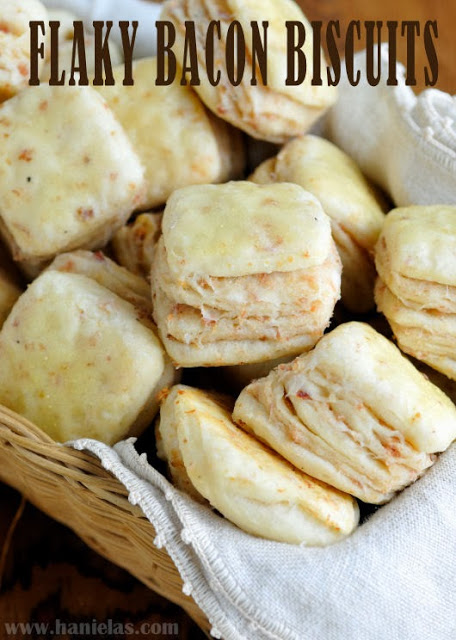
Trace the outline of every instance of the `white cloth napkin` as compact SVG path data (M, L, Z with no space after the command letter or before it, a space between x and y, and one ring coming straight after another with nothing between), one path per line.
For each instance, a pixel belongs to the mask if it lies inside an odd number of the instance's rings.
M113 449L94 440L80 440L72 446L90 451L128 488L131 502L139 505L158 533L154 543L159 547L165 546L184 580L184 593L192 595L213 626L212 635L230 640L445 640L456 637L456 446L443 454L425 476L377 512L349 538L328 548L307 548L261 540L247 534L178 491L146 461L145 455L138 456L131 440L120 443Z
M324 134L354 158L370 178L388 192L397 206L406 206L412 204L456 204L456 97L435 89L428 89L416 97L411 88L405 85L405 75L403 65L398 65L398 87L387 87L386 81L375 87L369 86L363 74L363 79L357 87L352 87L345 76L339 86L340 92L339 102L330 111L325 121ZM388 45L382 45L382 78L386 79L388 75ZM365 51L355 55L355 69L366 69Z
M325 549L303 548L254 538L173 488L170 483L137 454L131 440L119 444L113 449L93 440L79 440L72 446L90 451L128 488L131 502L139 505L158 533L154 544L166 547L184 581L184 592L192 595L213 625L213 635L228 640L358 640L445 640L456 637L456 446L449 449L425 476L377 512L346 541ZM354 90L344 80L340 86L340 99L326 120L326 133L358 161L366 173L389 192L397 204L456 202L456 99L433 89L425 92L418 98L402 83L396 88L381 86L374 88L362 83ZM89 22L94 19L139 19L137 56L154 53L153 25L160 9L137 0L47 0L46 4L70 9ZM361 69L364 62L363 53L356 58Z
M87 28L93 28L92 21L97 20L112 20L114 24L110 36L121 47L121 39L118 30L114 28L116 23L121 20L131 21L138 20L138 27L134 52L136 57L143 57L154 55L156 51L156 41L155 22L159 17L161 5L143 0L42 0L43 4L50 9L64 9L73 13L79 18L83 20Z

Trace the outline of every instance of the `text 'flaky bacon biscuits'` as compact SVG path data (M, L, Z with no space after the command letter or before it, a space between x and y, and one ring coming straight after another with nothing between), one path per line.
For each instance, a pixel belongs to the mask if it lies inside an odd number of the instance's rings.
M359 511L356 502L351 497L305 475L234 424L227 404L215 395L185 386L179 385L173 388L162 405L159 428L161 443L161 454L168 460L173 477L179 479L179 487L194 495L196 491L227 518L249 533L276 541L313 546L324 546L339 541L351 533L358 525Z
M353 322L340 326L320 340L314 350L274 370L265 378L253 382L238 396L233 415L235 421L262 440L303 471L366 502L383 503L392 497L394 493L416 480L435 459L434 454L445 450L456 437L456 408L443 392L427 380L400 352L395 345L366 324Z
M248 182L233 182L222 185L193 186L174 192L167 204L162 221L163 234L156 249L152 271L152 285L155 320L168 353L177 365L185 367L229 365L264 361L287 355L295 355L311 348L321 336L328 325L340 293L341 264L331 233L330 222L316 198L295 184L258 185Z

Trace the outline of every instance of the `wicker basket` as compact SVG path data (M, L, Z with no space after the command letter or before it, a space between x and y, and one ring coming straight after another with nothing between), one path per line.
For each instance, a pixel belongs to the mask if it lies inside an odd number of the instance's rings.
M182 607L207 634L210 628L207 619L192 599L183 594L181 577L167 552L154 547L155 530L139 508L128 503L126 489L119 481L103 468L97 459L86 453L57 444L30 422L5 408L0 406L0 479L22 493L24 497L41 510L73 530L88 545L109 560L127 570L148 587Z

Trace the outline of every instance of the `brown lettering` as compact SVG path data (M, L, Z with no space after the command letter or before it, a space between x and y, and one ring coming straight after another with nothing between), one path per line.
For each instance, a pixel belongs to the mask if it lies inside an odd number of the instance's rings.
M263 38L261 38L259 27L257 22L251 20L252 36L252 73L251 86L257 86L257 67L260 72L261 78L261 82L263 85L267 85L267 32L269 26L269 22L265 21L262 22L263 34Z
M287 76L285 84L288 86L296 86L302 84L305 79L307 68L307 63L305 55L302 50L306 37L306 32L304 23L300 21L286 21L287 37ZM295 42L295 33L297 30L297 42ZM296 72L296 57L298 64L297 74Z
M124 58L124 75L123 86L134 86L133 69L133 54L135 43L138 26L138 21L131 21L133 32L130 40L129 33L129 27L130 23L127 21L119 21L119 26L121 33Z
M388 67L388 73L387 86L395 86L398 84L397 75L397 33L398 21L387 21L388 35L388 50L389 54Z
M245 38L242 26L239 21L235 20L230 23L226 37L226 68L229 81L234 86L238 86L242 81L245 68L245 61L246 53Z
M321 62L322 58L321 53L321 39L322 21L313 21L311 23L313 34L313 66L312 79L311 84L314 86L320 86L323 84L321 74Z
M410 86L414 86L417 84L415 72L415 35L420 36L420 26L418 21L404 21L402 24L402 37L406 34L407 40L407 67L406 84Z
M345 47L345 63L348 81L352 86L356 86L360 83L361 73L358 69L355 76L354 71L354 31L356 30L358 40L361 40L361 32L360 21L351 21L347 28Z
M102 21L93 21L94 32L95 62L95 70L93 84L95 86L113 86L115 82L112 70L112 63L109 48L109 37L113 24L112 20L105 23ZM106 32L103 38L103 33L104 25L106 25ZM103 75L103 68L104 70L104 78Z
M175 80L177 68L176 57L172 50L176 37L176 33L174 25L169 21L156 21L157 35L157 77L155 83L158 86L167 86L172 84ZM168 36L166 40L166 35Z
M365 21L366 37L366 74L369 85L374 86L379 84L381 77L381 33L383 22ZM377 27L377 73L375 76L374 67L374 50L375 46L374 31Z
M332 77L330 66L327 70L327 78L329 86L335 86L339 84L341 73L341 67L340 58L336 42L335 35L340 39L340 25L339 21L330 20L328 24L326 37L329 59L334 74Z
M180 84L184 86L188 84L186 77L187 73L190 73L190 86L200 86L200 80L198 66L198 57L196 41L195 22L193 21L185 21L185 34L183 58L182 73Z
M424 44L429 64L429 69L432 75L430 75L427 67L425 67L425 82L426 86L434 86L438 79L438 74L439 74L437 54L431 31L431 28L436 39L438 38L438 30L437 21L427 21L424 28Z
M217 69L217 74L214 78L214 31L217 31L217 38L221 40L221 30L220 21L216 21L212 20L209 24L206 36L206 66L209 83L213 86L218 86L221 80L221 71Z
M50 71L49 86L63 86L65 83L65 71L63 71L59 79L59 33L60 21L49 21L50 33Z
M45 53L44 50L44 42L38 43L38 29L42 30L40 35L45 36L45 25L43 21L29 21L30 33L30 69L29 86L40 86L38 57L39 55L43 60Z
M84 27L82 21L74 21L73 24L74 30L70 78L69 83L70 87L76 85L76 80L75 75L79 76L78 84L81 86L88 86L89 82L88 78L85 46ZM78 64L76 64L76 56L77 58Z

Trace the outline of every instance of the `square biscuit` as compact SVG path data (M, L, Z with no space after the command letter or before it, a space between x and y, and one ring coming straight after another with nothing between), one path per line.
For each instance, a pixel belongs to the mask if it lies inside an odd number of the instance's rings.
M395 345L366 324L351 322L339 326L321 339L312 351L276 368L266 377L255 381L242 391L236 403L233 415L236 422L275 450L304 472L366 502L381 503L390 499L395 493L416 480L434 462L436 453L444 451L456 437L456 408L446 395L417 370L400 352Z
M174 370L156 334L153 325L147 326L133 305L86 276L74 273L65 273L51 270L45 272L35 280L17 302L0 332L0 403L30 420L56 440L61 442L88 436L110 444L128 435L138 435L152 420L158 408L158 394L165 387L174 383Z
M107 243L111 236L142 203L144 195L143 168L122 128L97 92L89 87L57 87L41 86L31 88L6 102L0 108L0 230L15 259L29 267L45 263L59 253L77 248L97 248Z
M174 190L194 184L217 183L240 177L243 171L245 154L241 134L207 110L191 87L183 86L176 82L168 86L156 86L157 66L156 57L135 61L133 70L134 86L124 86L123 81L125 70L123 64L113 69L116 85L97 88L126 131L145 168L147 185L146 208L153 208L163 205Z

